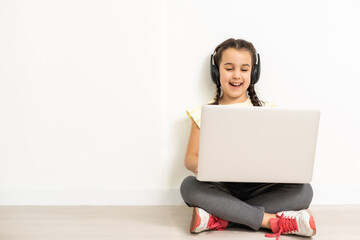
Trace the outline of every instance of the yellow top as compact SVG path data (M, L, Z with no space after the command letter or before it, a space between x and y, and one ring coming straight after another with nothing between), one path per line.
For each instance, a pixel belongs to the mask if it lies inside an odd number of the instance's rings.
M202 105L198 105L200 106L191 107L186 110L188 117L194 121L198 126L200 129L201 119L201 111ZM249 97L245 102L233 104L231 105L244 106L253 106ZM265 102L263 102L263 106L268 107L276 107L276 105L271 103ZM214 101L212 101L208 103L212 103Z

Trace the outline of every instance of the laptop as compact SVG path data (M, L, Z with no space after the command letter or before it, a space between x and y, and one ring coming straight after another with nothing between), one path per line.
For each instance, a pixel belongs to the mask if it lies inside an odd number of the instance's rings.
M199 148L198 170L197 179L201 181L232 182L260 182L283 183L309 183L312 179L320 115L320 109L302 109L271 107L250 107L227 105L204 105L201 111L201 126Z

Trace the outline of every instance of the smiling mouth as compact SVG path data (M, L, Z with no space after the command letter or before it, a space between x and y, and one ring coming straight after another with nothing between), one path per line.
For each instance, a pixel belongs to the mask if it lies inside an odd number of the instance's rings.
M242 83L231 83L230 81L230 85L236 87L238 87L242 85Z

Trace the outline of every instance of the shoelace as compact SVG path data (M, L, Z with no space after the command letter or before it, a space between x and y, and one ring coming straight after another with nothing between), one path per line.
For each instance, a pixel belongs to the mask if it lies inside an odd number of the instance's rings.
M290 233L297 232L298 230L297 222L296 221L295 217L286 217L283 213L280 217L279 222L279 227L280 229L278 233L270 234L265 234L266 237L272 237L277 236L276 240L278 240L279 239L281 234L286 233Z
M207 228L209 229L221 231L225 229L225 228L222 227L220 223L221 219L220 219L213 215L210 215L210 216Z

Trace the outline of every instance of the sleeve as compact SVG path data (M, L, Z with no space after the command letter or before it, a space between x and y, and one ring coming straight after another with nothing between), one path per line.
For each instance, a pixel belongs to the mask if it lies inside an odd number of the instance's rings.
M187 109L186 112L189 118L195 122L198 126L200 129L201 117L201 106L195 106L197 107L192 107Z
M267 107L276 107L278 106L274 103L267 102L263 102L264 106Z

